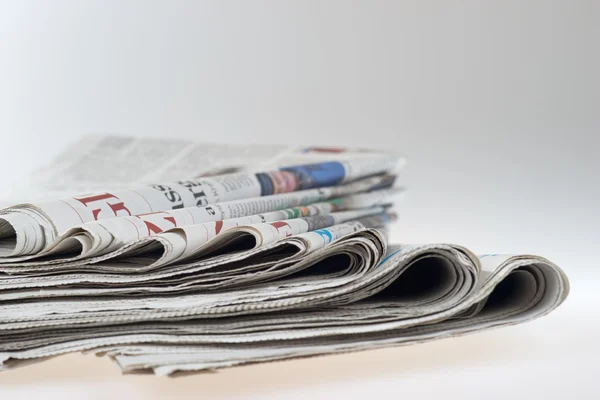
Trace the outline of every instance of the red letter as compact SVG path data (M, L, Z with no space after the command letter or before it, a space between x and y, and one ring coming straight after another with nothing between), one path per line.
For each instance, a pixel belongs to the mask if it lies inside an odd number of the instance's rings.
M128 213L126 214L131 216L131 213L127 207L125 206L123 202L120 202L112 204L108 203L107 199L113 199L120 200L117 197L109 193L103 193L105 194L93 195L88 197L80 198L73 198L80 202L85 206L88 207L88 203L93 203L103 201L104 204L108 205L113 212L114 216L117 216L117 212L123 210ZM92 210L92 214L94 218L94 220L98 220L99 213L103 210L100 208L96 208Z

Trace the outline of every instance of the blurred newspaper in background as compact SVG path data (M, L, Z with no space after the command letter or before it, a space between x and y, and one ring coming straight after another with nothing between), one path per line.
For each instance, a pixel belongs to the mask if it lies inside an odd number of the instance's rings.
M243 171L256 171L276 169L281 166L309 164L325 161L354 159L375 154L373 150L303 146L252 144L224 144L169 138L143 138L113 135L88 135L71 145L47 165L42 167L35 173L32 184L26 193L29 198L43 198L62 197L67 195L131 187L132 185L175 180ZM406 163L404 157L399 157L399 169Z

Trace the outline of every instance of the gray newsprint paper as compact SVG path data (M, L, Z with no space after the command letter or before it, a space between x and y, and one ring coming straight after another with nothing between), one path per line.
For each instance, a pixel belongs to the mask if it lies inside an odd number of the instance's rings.
M399 184L404 158L395 154L357 150L204 144L168 139L140 139L112 136L89 136L44 170L46 175L35 188L40 195L0 210L0 369L8 369L78 350L112 357L123 372L151 371L160 376L179 372L213 370L229 366L417 343L529 321L550 312L564 301L569 291L568 279L560 268L545 258L532 255L477 255L462 246L449 244L388 244L387 228L402 215L401 202L405 189Z

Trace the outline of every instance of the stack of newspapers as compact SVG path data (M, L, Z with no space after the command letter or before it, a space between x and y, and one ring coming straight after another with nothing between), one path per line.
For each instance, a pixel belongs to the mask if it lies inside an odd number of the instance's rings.
M125 373L149 370L161 376L184 371L212 370L236 365L416 343L530 320L554 310L568 295L568 279L553 262L534 255L476 255L460 245L388 243L389 225L394 223L404 191L396 178L405 158L376 152L310 148L300 149L253 146L246 154L267 154L260 161L244 159L225 146L181 142L141 141L133 138L95 137L67 162L62 158L46 169L47 193L55 194L70 188L93 188L94 192L20 203L0 211L0 369L6 369L70 352L81 351L111 356ZM171 151L167 161L139 159L140 155L160 154ZM137 171L123 167L124 163L147 166ZM216 160L197 160L209 152ZM176 167L172 160L188 160Z

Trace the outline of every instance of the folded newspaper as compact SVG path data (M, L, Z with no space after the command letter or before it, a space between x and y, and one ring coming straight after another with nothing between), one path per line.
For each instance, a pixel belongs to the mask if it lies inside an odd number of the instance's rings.
M405 159L397 155L363 150L250 146L236 154L237 149L222 145L95 135L77 144L78 156L49 165L32 198L48 193L56 198L17 204L0 211L0 369L6 369L70 352L81 351L111 356L124 372L150 370L159 375L217 369L236 365L416 343L528 321L550 312L567 298L569 282L559 267L542 257L530 255L476 255L464 247L447 244L388 244L387 227L396 220L396 208L405 191L395 179ZM73 195L68 188L93 189L92 193ZM143 158L154 152L161 154L154 165ZM197 161L206 153L222 155L215 160ZM174 153L167 159L160 151L161 146ZM175 168L172 160L189 160Z

